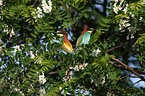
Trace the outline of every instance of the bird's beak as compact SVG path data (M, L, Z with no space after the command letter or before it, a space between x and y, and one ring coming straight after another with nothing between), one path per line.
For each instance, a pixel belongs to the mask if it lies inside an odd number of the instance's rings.
M60 34L57 34L57 36L62 37L64 35Z
M91 33L90 34L94 31L92 30L91 30L87 32Z

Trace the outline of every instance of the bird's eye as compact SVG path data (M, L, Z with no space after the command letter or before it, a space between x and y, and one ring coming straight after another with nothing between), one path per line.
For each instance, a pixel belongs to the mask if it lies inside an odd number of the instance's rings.
M89 29L93 30L95 29L91 28Z
M60 31L55 32L58 33L60 33Z

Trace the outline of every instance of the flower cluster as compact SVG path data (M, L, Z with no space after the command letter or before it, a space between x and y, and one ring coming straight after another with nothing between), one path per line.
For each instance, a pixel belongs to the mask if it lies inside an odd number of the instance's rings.
M15 48L14 51L15 54L17 51L21 51L20 47L21 46L17 45L13 48Z
M30 52L30 58L33 59L35 58L35 56L31 50Z
M47 5L46 0L42 0L42 6L45 13L47 13L51 12L52 8L52 4L51 0L48 1L49 6Z
M3 28L4 26L4 31L2 32L7 32L5 33L10 34L10 39L14 34L15 36L14 29L13 28L9 30L8 25L4 24Z
M32 16L33 14L37 14L38 19L39 18L42 18L44 14L43 15L42 8L45 13L50 13L52 9L52 4L51 0L48 1L49 6L47 5L46 0L42 0L42 5L41 3L42 9L39 7L38 6L36 11L35 9L36 12L32 12ZM36 19L35 23L37 21ZM35 16L33 17L36 18Z
M18 92L22 95L20 96L24 96L24 93L18 88L14 85L13 84L15 83L13 79L12 84L10 87L13 91ZM17 85L20 86L20 83Z
M3 0L0 0L0 5L3 5Z
M46 82L46 79L43 72L42 71L42 75L39 75L39 81L42 85L43 84Z
M72 79L73 71L69 71L72 70L77 71L81 70L85 70L84 69L88 64L89 63L84 63L82 64L74 66L76 67L71 67L66 71L65 76L63 79L65 82L68 80Z
M135 14L130 12L129 12L128 8L128 4L124 4L127 2L123 0L120 0L122 1L118 0L113 0L111 1L115 1L115 2L113 6L113 10L117 15L120 9L121 10L125 13L123 14L129 13L127 14L131 16L126 16L121 18L119 21L119 29L121 32L125 32L125 29L128 29L129 33L130 31L131 37L130 38L134 38L134 33L136 33L136 29L135 31L136 27L136 21ZM134 23L135 26L131 26L130 19L135 20ZM129 39L129 34L127 37L127 41ZM138 20L142 20L142 16L141 18ZM119 2L117 1L121 1Z
M118 6L117 7L118 1L119 0L115 0L115 2L113 6L113 9L116 14L118 14L118 11L122 9L122 7L121 6L124 1L125 0L122 0Z
M100 54L98 53L102 51L98 49L97 50L93 50L91 55L95 57L97 57L97 55Z
M42 9L39 7L37 7L37 12L36 13L38 16L38 18L42 18L43 16Z
M80 65L77 65L73 68L74 67L70 67L70 69L73 69L76 71L83 70L84 70L84 69L88 64L89 63L84 63Z
M39 90L40 96L44 96L46 94L45 89L46 88L43 88Z
M125 20L121 19L119 25L119 30L123 30L120 32L122 32L126 31L122 29L129 27L131 24L127 22L129 22L129 20ZM129 17L126 18L129 19Z
M121 0L121 2L119 3L119 5L117 5L119 0L115 0L115 2L113 6L113 10L115 13L118 14L118 11L123 9L125 15L127 13L128 4L125 5L125 1L124 0ZM113 0L114 1L114 0ZM124 9L123 8L124 8Z

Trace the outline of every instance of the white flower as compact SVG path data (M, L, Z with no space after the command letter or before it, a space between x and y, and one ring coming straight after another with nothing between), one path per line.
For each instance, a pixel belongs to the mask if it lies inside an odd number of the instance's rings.
M113 9L116 14L118 14L118 11L122 9L122 7L121 6L124 1L125 0L122 0L119 6L117 6L118 0L115 0L115 4L112 6L114 6Z
M30 58L33 59L35 58L35 56L31 50L30 52Z
M127 9L128 5L127 3L126 6L123 11L124 11L125 15L127 13Z
M44 96L46 94L45 89L44 87L43 89L41 89L39 90L40 96Z
M132 25L128 23L127 22L126 27Z
M115 0L115 2L113 6L114 6L113 9L116 14L118 14L118 11L122 9L124 7L121 7L124 1L125 0L121 0L120 4L118 5L120 6L117 6L118 0ZM127 10L128 9L124 10L126 13Z
M132 24L128 23L130 21L128 20L122 20L121 18L119 26L119 30L123 30L122 29L130 26Z
M7 35L9 33L8 30L8 28L6 28L5 27L4 32L7 32Z
M23 92L22 95L23 96L25 96Z
M11 37L14 35L15 35L13 27L12 30L10 34L10 38Z
M20 89L16 88L13 89L16 91L20 91Z
M73 67L70 67L70 69L73 69Z
M76 65L74 69L75 71L79 71L78 65Z
M46 0L42 0L42 6L45 13L47 13L51 12L52 8L52 4L51 0L48 1L49 6L47 5Z
M125 0L121 0L119 7L120 6L121 6L124 1Z
M11 36L15 35L13 27L11 31L12 32L9 31L8 26L8 25L5 24L4 27L5 27L3 32L6 32L8 35L10 33L10 37L13 37Z
M97 57L97 54L100 54L98 53L102 51L98 49L97 50L93 50L91 55Z
M21 46L24 46L24 44L21 44Z
M132 14L131 17L134 17L134 14Z
M52 4L51 0L48 1L49 6L48 4L47 6L46 0L42 0L42 5L41 3L42 9L40 7L37 7L37 12L35 13L36 12L32 12L32 15L34 15L33 17L35 20L37 16L39 18L41 18L43 17L42 8L43 9L45 13L50 13L52 9ZM36 16L35 15L36 13L38 15ZM37 20L34 21L37 22Z
M83 69L82 70L84 69L83 65L79 65L79 69Z
M142 2L141 4L145 4L145 0L143 1Z
M17 45L13 48L15 48L14 51L16 54L16 51L21 51L20 48L20 47L21 46Z
M63 89L61 93L62 94L64 94L64 89ZM66 95L64 95L64 96L65 96Z
M101 52L101 50L97 49L96 53L97 51L97 53Z
M41 73L44 75L39 75L39 81L42 85L43 84L46 82L46 79L43 72Z
M3 0L0 0L0 5L3 5Z
M85 68L88 64L89 63L83 63L83 65Z
M133 39L135 37L133 35L129 38Z
M72 75L74 73L71 71L70 70L69 75Z
M139 20L142 20L142 18L141 16Z
M14 33L13 27L11 33L12 35L16 35Z
M37 7L37 12L36 12L38 16L38 18L42 18L43 16L42 9L39 7Z
M118 1L119 0L115 0L116 4Z
M114 7L113 9L116 14L118 14L118 10L119 8L115 6ZM115 4L114 3L114 5L115 5Z
M62 90L62 87L59 87L59 90Z

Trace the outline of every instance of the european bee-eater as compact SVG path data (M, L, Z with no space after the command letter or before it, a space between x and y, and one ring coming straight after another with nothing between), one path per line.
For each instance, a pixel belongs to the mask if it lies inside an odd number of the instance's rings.
M73 53L73 49L71 43L70 43L66 34L65 31L61 30L59 31L57 31L57 36L61 37L59 38L62 43L62 47L61 48L67 53Z
M77 40L76 45L76 49L79 45L84 44L88 44L90 39L90 35L93 31L93 28L87 27L85 27L85 28L78 39Z

